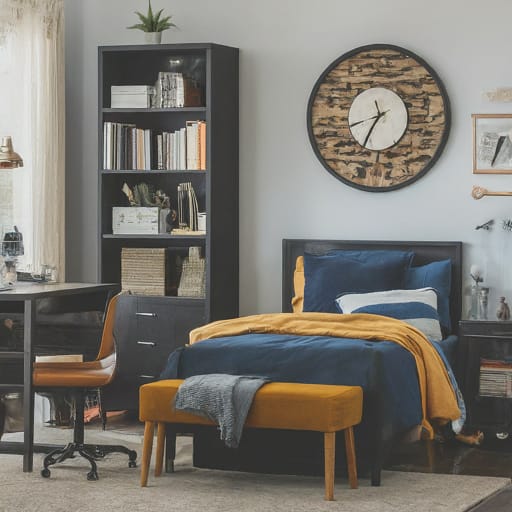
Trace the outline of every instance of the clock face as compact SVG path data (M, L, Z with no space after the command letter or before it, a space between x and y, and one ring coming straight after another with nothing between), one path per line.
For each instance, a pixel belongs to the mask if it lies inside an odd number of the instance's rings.
M448 138L451 117L448 97L441 81L432 68L422 59L408 50L393 45L377 44L357 48L341 56L326 69L315 84L309 100L307 117L309 137L314 151L325 168L338 179L353 187L369 191L390 191L409 185L425 174L440 156Z
M362 92L353 101L348 114L348 123L352 137L363 147L372 150L382 150L394 146L400 139L406 130L408 121L407 109L403 101L394 91L381 87L375 87Z

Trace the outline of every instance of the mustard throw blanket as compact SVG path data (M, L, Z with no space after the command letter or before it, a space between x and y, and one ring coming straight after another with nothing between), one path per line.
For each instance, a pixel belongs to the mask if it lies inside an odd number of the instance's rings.
M423 418L422 425L428 438L434 437L431 422L442 424L460 417L460 411L457 404L457 400L444 364L436 350L420 331L406 323L392 318L377 315L365 314L300 313L279 313L256 315L214 322L193 330L190 334L190 344L207 339L253 333L267 333L315 336L327 336L375 341L391 341L400 345L412 354L416 363L420 388Z

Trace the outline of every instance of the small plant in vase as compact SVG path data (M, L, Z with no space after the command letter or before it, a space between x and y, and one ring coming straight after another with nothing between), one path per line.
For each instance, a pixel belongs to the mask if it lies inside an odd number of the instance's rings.
M126 28L131 29L137 29L143 31L145 34L145 41L148 43L153 43L160 44L162 32L172 27L176 27L176 25L170 21L173 16L163 16L162 18L163 9L161 9L154 14L151 3L151 0L149 2L147 16L137 11L135 13L141 22Z

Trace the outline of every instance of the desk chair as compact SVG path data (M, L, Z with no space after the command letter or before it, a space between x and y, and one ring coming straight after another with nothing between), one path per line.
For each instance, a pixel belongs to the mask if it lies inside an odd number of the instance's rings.
M65 388L72 393L75 405L74 440L65 447L54 450L45 457L41 474L45 479L50 476L49 466L62 462L69 458L73 458L76 452L90 462L91 469L87 476L88 480L98 480L97 466L95 460L103 458L106 454L116 452L128 454L129 460L129 467L136 467L137 453L123 446L115 445L94 445L84 444L84 409L85 395L88 390L100 388L110 383L114 378L116 367L116 348L113 332L118 294L112 298L108 304L105 318L101 343L97 357L94 361L82 362L39 362L34 364L33 379L35 391L48 391Z

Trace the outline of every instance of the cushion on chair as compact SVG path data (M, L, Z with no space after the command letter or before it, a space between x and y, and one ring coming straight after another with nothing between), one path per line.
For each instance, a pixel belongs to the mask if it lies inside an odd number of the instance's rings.
M361 421L363 396L361 387L355 386L347 386L273 382L264 385L255 396L245 424L246 427L318 431L323 432L335 432L357 424ZM180 411L176 411L172 405L178 388L183 381L174 379L159 381L141 386L140 391L140 409L139 416L141 421L149 421L192 424L214 424L205 418Z

